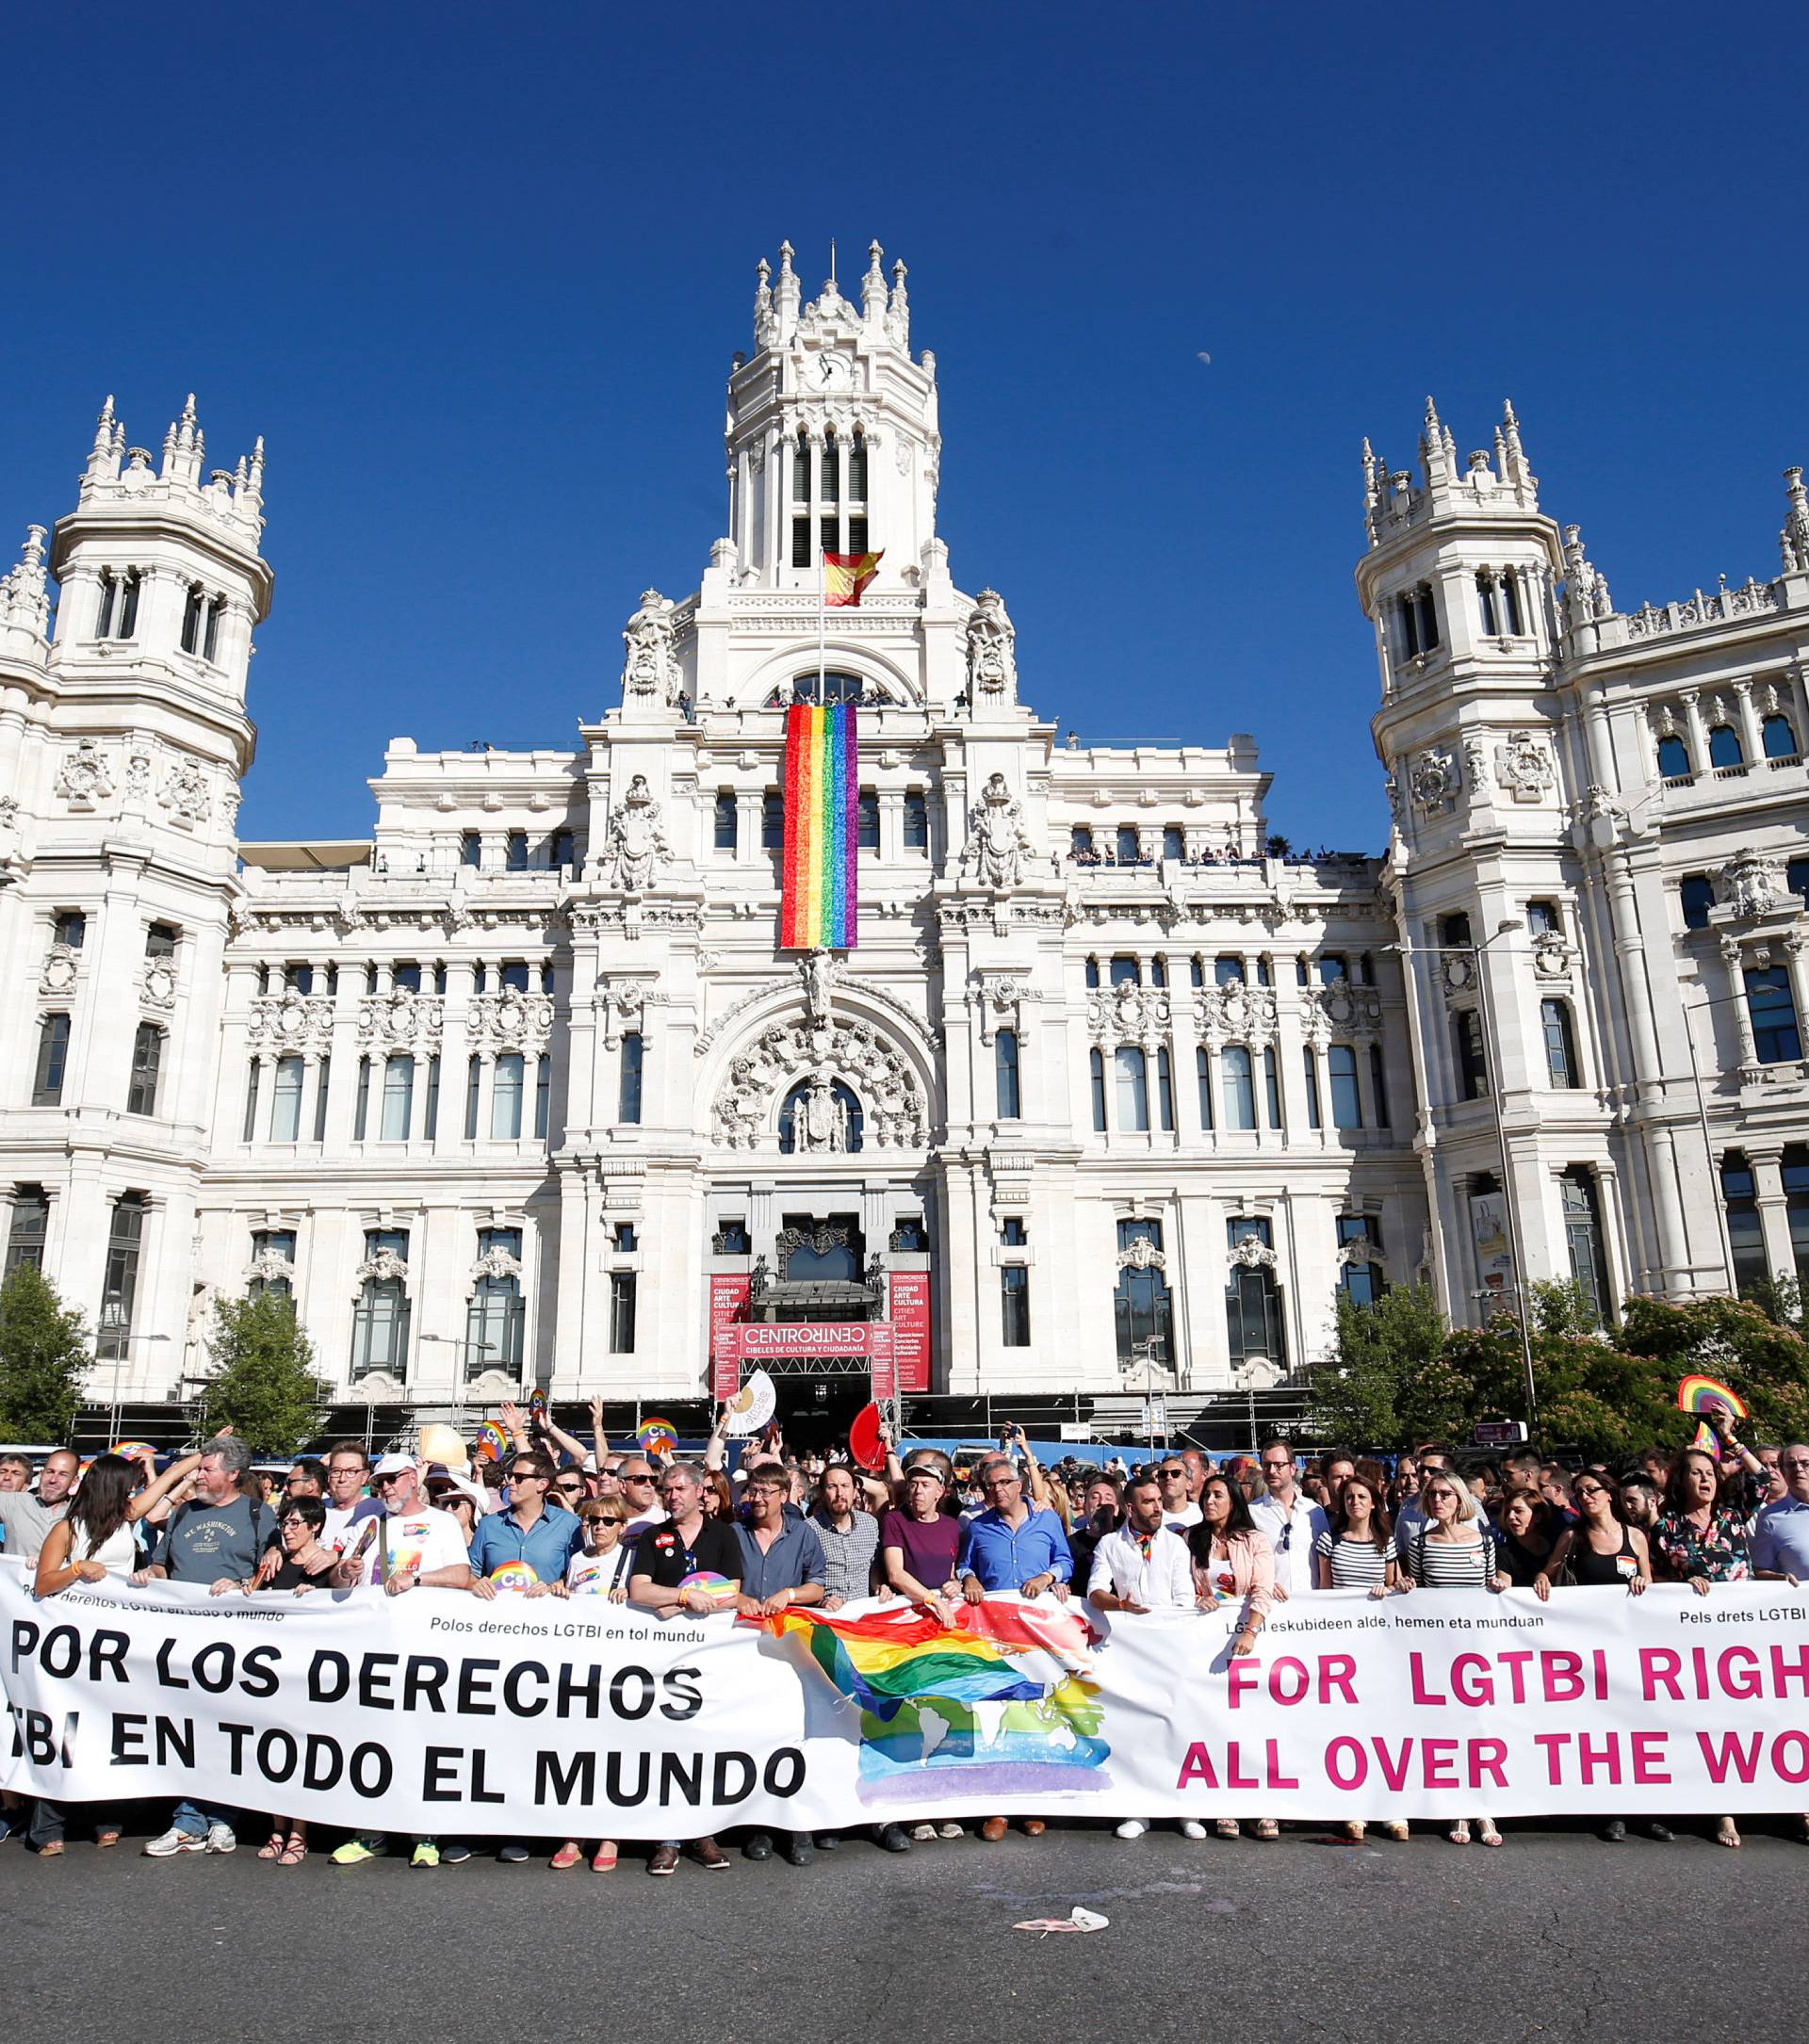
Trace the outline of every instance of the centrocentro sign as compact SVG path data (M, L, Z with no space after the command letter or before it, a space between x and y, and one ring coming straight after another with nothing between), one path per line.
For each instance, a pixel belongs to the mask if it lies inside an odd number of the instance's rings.
M826 1359L856 1358L892 1360L894 1331L890 1322L765 1322L733 1323L719 1327L715 1333L717 1360L754 1361L821 1357Z

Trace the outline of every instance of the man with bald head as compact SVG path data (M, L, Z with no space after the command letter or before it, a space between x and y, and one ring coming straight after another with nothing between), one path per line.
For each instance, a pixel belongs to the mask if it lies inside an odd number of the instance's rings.
M51 1528L65 1517L80 1468L80 1458L71 1450L57 1450L48 1456L40 1472L37 1496L24 1489L0 1491L0 1525L5 1531L5 1553L35 1565Z

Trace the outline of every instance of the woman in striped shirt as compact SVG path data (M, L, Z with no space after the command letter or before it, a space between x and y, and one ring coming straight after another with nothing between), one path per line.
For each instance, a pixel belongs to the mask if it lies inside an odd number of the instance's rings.
M1319 1589L1362 1589L1378 1599L1398 1584L1397 1549L1378 1485L1363 1474L1353 1474L1343 1484L1328 1530L1320 1533L1313 1544ZM1409 1835L1406 1822L1394 1819L1381 1824L1381 1831L1392 1840L1405 1841ZM1345 1838L1359 1843L1365 1836L1365 1822L1354 1819L1345 1824Z
M1468 1588L1497 1592L1507 1578L1498 1577L1494 1539L1481 1523L1479 1506L1462 1480L1440 1468L1426 1473L1420 1494L1426 1520L1411 1538L1405 1554L1401 1588ZM1484 1815L1478 1822L1476 1835L1485 1846L1499 1846L1504 1840L1491 1819ZM1469 1821L1459 1817L1446 1834L1453 1843L1467 1844L1472 1841Z

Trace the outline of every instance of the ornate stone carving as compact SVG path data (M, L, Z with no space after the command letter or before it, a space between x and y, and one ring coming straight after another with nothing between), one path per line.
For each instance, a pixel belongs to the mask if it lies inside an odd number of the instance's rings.
M278 997L253 1000L248 1034L253 1044L268 1043L283 1048L326 1047L331 1042L334 1008L331 998L306 997L292 989Z
M357 1029L361 1041L382 1046L406 1047L418 1043L437 1045L443 1030L443 1005L437 998L423 997L398 986L389 994L361 999Z
M978 884L1000 890L1010 889L1021 884L1025 855L1035 849L1022 822L1021 803L1012 796L1002 772L994 772L987 780L980 801L970 810L970 830L963 853L964 868Z
M656 590L646 590L641 596L640 607L629 620L623 635L627 651L622 685L625 699L639 697L672 706L680 693L680 673L674 648L673 604Z
M1428 819L1448 813L1454 808L1457 795L1461 786L1461 775L1456 759L1447 750L1430 749L1419 754L1412 762L1409 776L1410 795L1415 809Z
M177 980L173 961L166 956L147 960L140 973L139 986L141 1005L155 1010L169 1011L174 1008L177 986Z
M978 982L970 997L979 1017L981 1043L991 1046L1001 1026L1019 1030L1021 1003L1035 998L1026 976L1016 968L1002 971L981 969L976 976Z
M1341 981L1308 990L1307 1012L1310 1020L1320 1020L1333 1031L1343 1036L1362 1036L1377 1032L1382 1025L1380 994L1375 989Z
M188 830L207 820L212 812L212 799L204 771L198 760L182 754L165 777L159 791L159 803L171 812L171 822Z
M1150 1269L1165 1270L1166 1260L1165 1252L1156 1248L1149 1235L1140 1234L1135 1236L1118 1253L1116 1264L1117 1269L1131 1268L1140 1271Z
M807 1249L819 1257L826 1257L834 1248L848 1246L849 1234L846 1228L818 1223L813 1228L788 1227L779 1231L774 1240L774 1252L783 1260L798 1249Z
M1167 989L1141 987L1127 980L1112 989L1092 991L1088 998L1088 1030L1095 1041L1104 1044L1136 1043L1151 1046L1168 1034L1173 1014Z
M1235 1268L1265 1268L1273 1271L1278 1264L1275 1250L1253 1234L1246 1234L1237 1241L1229 1253L1229 1263Z
M1463 739L1464 767L1474 797L1479 797L1486 792L1490 785L1488 768L1486 740L1480 734L1471 734Z
M73 993L79 976L80 953L65 943L54 941L47 949L41 971L41 991L45 995L57 998L66 997Z
M660 804L651 795L645 776L637 774L631 778L626 800L612 811L610 823L610 853L613 884L627 893L640 892L651 884L657 876L660 862L670 857L670 848L664 836Z
M375 1254L360 1262L353 1271L354 1294L368 1282L398 1282L406 1287L408 1276L408 1265L397 1252L385 1246L378 1249Z
M1232 980L1224 985L1201 989L1196 996L1197 1025L1202 1034L1238 1043L1275 1037L1278 1027L1278 1008L1274 988L1249 987L1241 980Z
M108 764L92 738L83 738L62 761L54 784L54 791L75 811L91 811L113 795L113 781Z
M838 969L837 963L830 950L819 949L804 954L798 962L803 986L807 1015L811 1026L825 1026L830 1022L832 992Z
M1556 786L1556 772L1548 749L1528 732L1515 732L1494 751L1497 778L1517 803L1536 803L1541 801Z
M1015 628L997 592L985 588L976 598L966 627L969 696L975 707L989 699L1002 702L1016 698Z
M467 1299L475 1296L479 1284L487 1279L519 1279L522 1274L522 1263L513 1254L499 1246L492 1245L470 1267L466 1294Z
M846 1103L836 1095L829 1073L820 1069L809 1078L807 1094L792 1108L792 1139L795 1152L846 1152L850 1131Z
M863 1105L863 1144L875 1147L921 1147L927 1136L927 1115L921 1090L913 1069L877 1031L864 1023L849 1022L816 1028L797 1021L769 1025L731 1063L717 1092L712 1119L717 1141L734 1148L752 1149L777 1136L773 1111L774 1096L807 1074L840 1079Z
M1750 849L1738 853L1721 868L1722 898L1730 903L1736 918L1757 917L1790 900L1777 859Z
M1385 1265L1385 1258L1378 1245L1366 1238L1356 1238L1340 1244L1336 1259L1342 1268L1359 1264L1378 1267Z
M1584 623L1612 615L1612 604L1607 582L1586 558L1580 538L1580 527L1573 525L1563 527L1563 552L1566 565L1565 587L1565 621L1572 629Z
M246 1284L261 1283L267 1286L280 1281L293 1284L296 1276L296 1267L292 1260L273 1249L266 1248L252 1258L243 1274Z
M1574 954L1571 946L1560 933L1549 930L1540 933L1534 938L1532 948L1534 976L1540 981L1553 983L1567 982L1572 975Z
M553 1000L548 995L509 989L476 996L471 1003L470 1021L473 1038L481 1044L507 1049L535 1048L544 1046L550 1034L553 1017Z
M141 800L149 796L150 790L152 761L149 754L142 750L135 749L128 757L125 784L125 791L128 798Z

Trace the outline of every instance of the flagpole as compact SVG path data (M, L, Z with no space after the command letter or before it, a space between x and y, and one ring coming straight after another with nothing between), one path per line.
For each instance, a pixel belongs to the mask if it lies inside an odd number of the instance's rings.
M823 705L825 692L826 636L826 550L820 545L819 601L819 706Z

